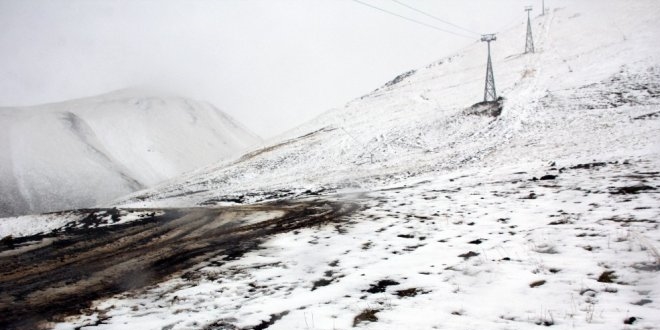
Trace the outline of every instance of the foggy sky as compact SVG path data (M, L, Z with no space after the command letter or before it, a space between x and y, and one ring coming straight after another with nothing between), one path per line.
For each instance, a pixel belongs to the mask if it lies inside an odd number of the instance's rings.
M155 1L139 0L111 1L89 0L0 0L0 106L33 105L89 96L134 86L151 86L181 95L211 102L263 137L271 137L311 119L326 110L337 107L378 87L398 74L425 65L455 52L479 39L476 35L464 38L418 25L348 0L217 0ZM533 4L540 9L540 1L508 0L399 0L405 3L471 30L484 33L495 32L524 20L523 6ZM360 0L376 6L458 33L464 32L424 16L389 0Z

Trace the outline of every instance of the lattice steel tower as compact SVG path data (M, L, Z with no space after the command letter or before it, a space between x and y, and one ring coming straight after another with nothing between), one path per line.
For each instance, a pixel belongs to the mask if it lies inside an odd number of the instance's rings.
M481 36L481 42L487 42L488 48L487 70L486 75L484 95L484 102L489 101L495 101L497 98L494 77L492 67L491 57L490 50L490 42L496 40L495 34L486 34Z
M527 30L525 49L525 54L530 53L534 53L534 46L532 32L530 16L530 11L531 13L532 8L531 6L527 6L526 8L525 6L525 12L526 10L528 15Z

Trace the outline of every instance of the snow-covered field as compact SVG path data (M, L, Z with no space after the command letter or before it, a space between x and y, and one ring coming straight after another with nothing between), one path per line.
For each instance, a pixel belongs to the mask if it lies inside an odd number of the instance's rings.
M218 257L163 283L95 302L92 307L54 326L58 329L116 329L130 327L150 329L448 329L535 329L539 327L593 329L657 329L660 322L660 109L660 5L655 1L554 1L546 16L533 18L536 53L524 55L525 22L500 34L493 46L496 84L505 101L501 117L467 115L466 108L482 99L486 45L477 43L452 56L405 75L340 109L336 109L248 154L186 174L156 187L130 195L113 204L123 207L181 207L259 202L268 200L317 198L360 203L363 208L337 223L278 234L239 259Z
M93 206L160 182L200 166L222 160L258 143L259 139L240 126L225 114L208 103L137 89L129 89L89 98L26 108L0 108L0 183L0 216L25 214Z
M178 277L138 293L130 293L100 302L84 316L55 328L69 329L75 326L96 324L95 329L112 329L127 326L155 329L265 329L265 323L274 322L268 329L346 329L355 326L370 329L534 329L541 325L563 328L610 329L655 329L660 322L660 265L658 220L659 190L637 190L629 187L659 187L658 158L652 161L637 159L581 164L567 162L458 171L443 175L423 177L360 195L334 196L364 202L365 208L339 225L307 229L275 236L260 249L234 261L210 260L184 277ZM533 180L545 175L556 175L555 179Z
M49 213L3 218L0 227L0 237L22 237L35 235L46 234L58 230L64 230L68 228L80 228L92 225L94 228L112 225L118 225L137 220L150 216L151 217L162 214L162 212L132 209L127 210L119 209L111 209L107 210L95 209L80 209L76 210ZM88 224L83 220L93 214L94 218L94 224Z

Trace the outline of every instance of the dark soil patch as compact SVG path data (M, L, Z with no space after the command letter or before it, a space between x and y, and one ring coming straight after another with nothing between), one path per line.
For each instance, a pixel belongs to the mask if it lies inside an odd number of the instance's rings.
M612 194L619 194L623 195L632 194L637 194L642 191L655 190L656 190L656 188L651 186L643 185L639 184L641 185L637 185L624 187L615 188L615 190L610 192Z
M579 164L568 168L573 169L589 169L601 167L608 165L604 162L592 162L594 163L589 163Z
M388 87L389 87L397 84L403 81L407 78L413 75L416 71L417 70L412 70L403 73L397 76L392 80L388 82L383 86Z
M240 195L236 196L229 196L218 198L213 198L202 202L198 205L206 206L207 205L215 205L222 202L228 202L232 203L241 204L245 202L245 196L243 195Z
M425 246L425 244L418 244L420 245L406 246L402 251L411 252L417 249L417 248Z
M531 199L529 200L536 199L538 197L534 192L530 192L529 195L522 197L520 198L523 199Z
M537 325L542 325L548 327L554 325L554 322L552 320L548 320L544 319L545 320L539 320L534 323Z
M365 310L361 312L361 313L354 317L353 326L354 327L356 327L359 323L364 322L377 322L378 320L376 314L381 311L377 309L365 309Z
M429 292L430 291L426 291L416 288L408 288L410 289L399 290L394 293L401 298L406 297L414 297L418 295L419 294L425 294Z
M529 284L530 288L534 288L542 285L546 283L546 280L537 280L539 281L535 281Z
M468 252L457 256L464 258L466 260L472 257L478 256L480 254L472 251L470 251Z
M503 109L504 99L503 97L498 97L497 101L485 101L477 103L472 106L466 110L466 114L471 115L485 116L494 117L498 117L501 113Z
M333 281L333 279L322 278L318 280L313 282L313 286L311 290L311 291L315 291L317 288L326 286L332 283Z
M584 288L586 289L581 289L579 293L581 296L584 295L590 296L592 297L596 295L596 291L590 288Z
M0 240L0 246L4 247L8 249L13 249L14 247L14 241L12 235L7 235L9 236L6 236Z
M242 330L236 326L225 320L219 320L215 322L204 327L203 330Z
M599 277L597 280L598 282L605 283L614 283L614 280L616 280L617 276L613 274L616 272L612 271L604 271Z
M641 306L654 302L652 300L648 299L642 299L640 300L631 304Z
M642 120L647 119L660 118L660 111L655 112L649 113L642 115L638 116L633 118L633 120Z
M563 218L565 219L562 219L550 222L548 225L558 225L567 224L571 224L574 222L568 221L570 220Z
M372 284L370 288L366 290L365 291L372 294L385 292L388 286L400 285L399 284L401 283L391 280L387 279L385 280L381 280L376 283L377 284Z
M644 219L637 219L633 217L629 217L625 218L626 217L621 217L617 215L610 218L605 218L601 220L608 221L610 221L618 223L622 223L622 226L628 226L623 224L638 223L653 223L651 224L658 223L654 220Z
M284 312L277 314L273 314L271 315L269 320L262 321L259 325L256 326L251 328L251 330L262 330L266 329L271 326L276 322L289 313L288 311L284 311Z

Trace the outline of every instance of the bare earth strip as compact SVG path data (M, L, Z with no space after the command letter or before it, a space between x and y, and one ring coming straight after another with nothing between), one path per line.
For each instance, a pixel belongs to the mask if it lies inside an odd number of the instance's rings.
M24 238L0 247L0 328L8 329L33 328L88 307L93 300L160 282L170 275L191 267L213 257L225 255L229 259L237 257L257 246L266 236L336 220L340 217L357 209L357 205L317 200L293 203L264 204L251 206L212 208L193 208L152 210L162 215L114 226L70 229L50 234Z

